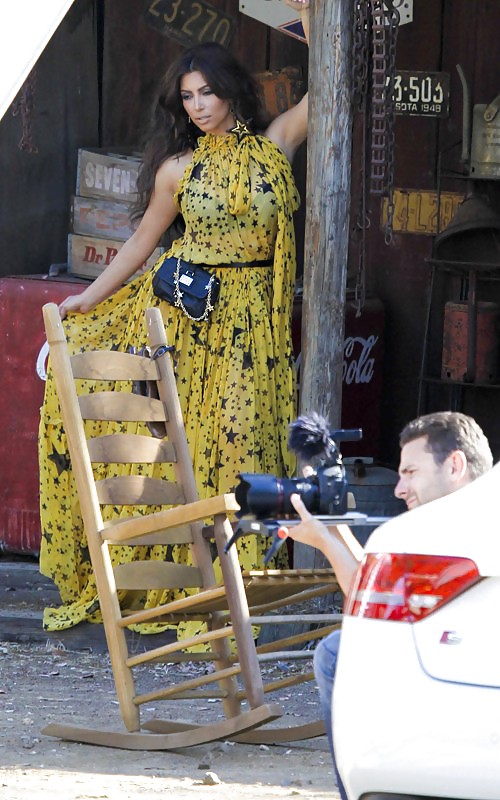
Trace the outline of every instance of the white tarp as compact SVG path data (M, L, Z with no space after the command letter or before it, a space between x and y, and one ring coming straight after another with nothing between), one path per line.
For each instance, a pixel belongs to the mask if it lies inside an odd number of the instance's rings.
M73 0L16 0L0 0L0 120L13 101L38 58L73 2Z
M240 12L245 14L298 39L304 40L303 30L299 14L281 0L239 0L239 8Z
M302 26L297 12L280 0L239 0L239 11L298 39L304 39ZM413 0L393 0L395 8L400 12L400 25L413 21Z

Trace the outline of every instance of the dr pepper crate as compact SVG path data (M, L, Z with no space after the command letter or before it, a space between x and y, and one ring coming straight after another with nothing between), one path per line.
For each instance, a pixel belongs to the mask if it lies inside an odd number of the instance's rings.
M68 273L76 276L94 279L107 268L124 243L123 241L75 234L68 234L68 252L67 257ZM131 276L130 280L132 280L152 267L163 252L163 248L158 247L136 273Z

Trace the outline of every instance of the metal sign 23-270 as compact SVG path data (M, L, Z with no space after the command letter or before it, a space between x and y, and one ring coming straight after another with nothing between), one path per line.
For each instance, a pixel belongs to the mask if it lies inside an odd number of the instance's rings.
M182 45L190 47L204 42L213 41L226 46L230 43L235 27L235 22L231 16L222 12L203 0L151 0L148 4L145 14L145 21L162 34L176 41Z

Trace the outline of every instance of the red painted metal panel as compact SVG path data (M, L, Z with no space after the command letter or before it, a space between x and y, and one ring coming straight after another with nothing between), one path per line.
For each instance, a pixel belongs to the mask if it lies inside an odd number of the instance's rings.
M363 428L363 437L361 442L342 442L342 456L370 456L376 459L380 458L382 390L383 386L383 369L385 313L383 304L376 298L368 298L359 317L353 304L347 303L345 315L345 331L344 346L341 425L345 428ZM292 335L295 354L298 358L301 347L302 296L295 296L292 323Z
M356 316L356 310L353 305L348 303L346 308L343 371L341 424L345 428L363 428L363 438L360 442L342 443L342 455L347 456L371 456L377 459L381 457L381 414L383 379L384 337L385 314L383 304L376 297L366 300L360 316Z
M479 300L475 311L469 308L467 303L462 302L456 303L450 301L445 304L441 377L446 380L467 381L474 381L480 384L495 384L498 379L498 359L499 347L498 326L500 306L495 303ZM469 349L471 342L475 342L475 351L474 358L469 358ZM475 325L475 334L471 340L469 324ZM473 374L468 373L471 365Z
M0 447L0 550L37 555L40 544L39 497L37 443L39 412L44 392L44 383L40 376L45 368L44 348L45 338L41 308L47 302L59 302L67 296L81 292L89 282L36 275L19 277L7 277L0 280L0 337L2 344L0 351L0 367L2 379L2 391L0 395L0 418L1 422Z

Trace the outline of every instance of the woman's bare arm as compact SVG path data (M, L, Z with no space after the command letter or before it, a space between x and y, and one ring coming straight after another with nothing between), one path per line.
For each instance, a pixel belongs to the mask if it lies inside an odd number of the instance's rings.
M173 198L185 168L191 157L190 153L182 157L168 159L158 170L153 191L149 205L136 231L124 244L110 264L83 293L66 298L58 307L62 318L69 313L85 313L91 310L100 302L106 299L112 294L144 264L157 245L162 235L179 213Z
M307 92L298 104L279 115L269 126L266 131L267 137L277 144L285 153L291 162L297 149L305 140L307 136L308 118L308 96ZM285 0L286 4L299 12L307 42L309 42L309 0Z

